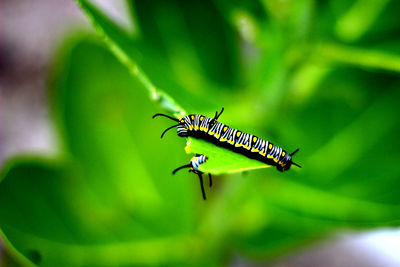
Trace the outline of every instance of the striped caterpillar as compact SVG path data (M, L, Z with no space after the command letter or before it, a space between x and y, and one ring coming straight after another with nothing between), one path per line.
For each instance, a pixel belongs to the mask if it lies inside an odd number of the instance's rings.
M269 165L276 166L278 170L282 172L290 169L291 165L300 166L292 161L292 157L299 149L289 154L283 149L273 144L254 135L242 132L242 131L232 128L218 121L217 121L224 110L224 107L219 114L217 111L213 119L199 114L190 114L180 119L176 119L164 114L157 113L152 117L162 116L166 117L179 123L168 128L161 134L161 139L167 131L173 128L177 127L177 134L181 137L192 137L206 140L213 143L218 146L226 148L234 152L239 153L248 157L265 163ZM190 168L198 174L202 181L201 174L203 173L198 170L199 165L206 161L196 165L192 160L190 164L182 166L182 168L185 166Z
M205 163L208 159L205 155L201 155L197 154L196 156L191 158L190 163L177 168L171 173L174 174L179 170L185 168L189 168L189 172L193 172L198 175L202 192L203 199L206 200L206 196L203 184L203 181L202 176L203 172L202 172L198 169L201 164ZM209 178L209 186L212 187L212 178L210 173L208 174Z

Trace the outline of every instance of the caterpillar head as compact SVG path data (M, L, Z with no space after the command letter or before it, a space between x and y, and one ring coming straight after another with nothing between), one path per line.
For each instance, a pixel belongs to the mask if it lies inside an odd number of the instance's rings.
M168 128L162 133L161 138L162 138L167 131L173 128L177 127L177 132L178 136L183 137L187 137L188 135L188 131L191 131L193 126L192 127L192 122L190 118L191 117L193 117L193 115L189 115L184 117L181 119L180 120L169 116L164 114L157 113L152 117L154 118L159 116L166 117L174 121L178 122L178 124L176 125L174 125Z
M294 165L301 168L301 166L297 164L292 161L292 157L295 153L299 151L299 149L296 149L295 151L290 154L286 153L284 157L279 161L277 165L277 169L282 172L290 169L291 165Z
M178 136L182 137L186 137L190 134L187 133L191 130L191 124L190 115L188 115L179 120L179 124L177 126L177 132Z

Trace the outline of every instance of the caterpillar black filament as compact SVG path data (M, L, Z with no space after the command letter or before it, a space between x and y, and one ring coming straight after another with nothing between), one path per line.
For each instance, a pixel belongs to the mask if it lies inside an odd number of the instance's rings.
M248 157L265 163L269 165L276 166L278 170L282 172L290 169L291 165L300 166L292 161L292 156L299 150L297 149L289 154L287 151L273 144L254 135L242 132L242 131L232 128L222 123L217 121L224 110L224 107L219 114L217 111L213 119L199 114L191 114L184 117L179 120L164 114L157 113L152 117L162 116L166 117L179 123L168 128L161 134L161 139L167 131L177 126L177 134L181 137L192 137L206 140L211 142L218 146L226 148L237 153L243 154ZM198 167L202 162L197 165L191 161L191 168L199 173Z

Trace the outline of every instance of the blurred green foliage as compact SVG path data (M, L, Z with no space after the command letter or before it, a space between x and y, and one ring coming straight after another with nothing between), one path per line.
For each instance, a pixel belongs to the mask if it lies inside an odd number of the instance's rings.
M258 259L283 253L338 229L398 226L400 221L399 177L400 141L397 137L400 128L398 100L400 96L400 22L398 18L399 1L244 1L127 1L136 30L133 34L121 28L88 1L78 1L103 39L79 35L70 38L60 50L52 72L49 99L63 149L58 159L47 159L40 156L13 159L4 167L0 187L0 221L1 233L10 254L19 264L48 266L95 265L220 265L231 261L233 255ZM295 157L304 169L280 173L272 168L253 171L244 176L238 173L215 178L216 187L208 192L209 200L202 201L196 177L182 173L173 177L169 172L189 160L184 153L185 140L170 134L160 141L159 134L170 122L151 120L151 115L161 110L177 115L186 112L212 114L222 106L226 109L222 120L232 126L254 133L290 150L299 146L302 150Z

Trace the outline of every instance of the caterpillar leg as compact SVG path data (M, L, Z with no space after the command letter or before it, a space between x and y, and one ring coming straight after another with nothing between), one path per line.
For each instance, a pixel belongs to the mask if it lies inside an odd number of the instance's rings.
M201 189L202 193L203 199L206 200L206 197L203 183L202 174L203 173L199 172L197 174L199 178L200 182Z
M182 169L187 168L189 169L189 172L192 172L198 175L200 182L200 183L203 199L206 200L206 196L204 188L203 180L202 175L204 173L199 170L199 166L207 161L209 159L204 155L200 155L198 154L190 160L190 163L179 167L174 170L173 170L172 174L174 174L178 171ZM212 184L212 177L210 173L208 174L209 178L209 185L211 188Z

